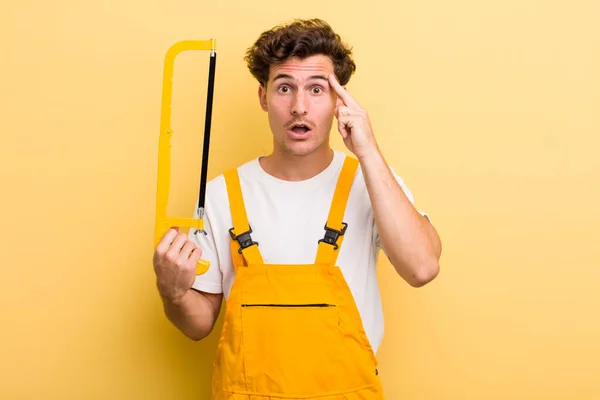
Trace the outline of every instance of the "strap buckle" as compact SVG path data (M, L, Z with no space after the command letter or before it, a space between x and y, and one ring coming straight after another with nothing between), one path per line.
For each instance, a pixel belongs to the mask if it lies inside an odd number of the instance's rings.
M233 231L234 228L231 228L229 231L231 238L239 243L240 247L238 250L238 254L242 254L242 250L243 250L253 245L258 245L258 242L253 241L250 235L252 233L252 229L253 228L249 227L249 230L241 234L237 235L234 234Z
M318 243L323 242L334 246L334 250L337 250L339 247L337 243L339 237L344 235L346 231L348 224L343 222L342 222L343 227L342 230L336 230L328 227L326 223L324 229L326 230L324 238L319 240Z

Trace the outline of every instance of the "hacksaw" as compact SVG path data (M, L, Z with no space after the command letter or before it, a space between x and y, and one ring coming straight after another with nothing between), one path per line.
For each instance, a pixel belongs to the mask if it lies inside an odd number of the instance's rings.
M212 109L216 60L216 39L207 40L186 40L175 43L167 51L164 62L159 142L157 188L154 246L156 247L170 227L187 227L195 230L194 234L206 234L204 227L205 197L208 163ZM209 71L206 110L204 138L200 182L200 191L198 199L197 212L198 218L174 217L167 215L167 209L170 185L171 163L171 139L173 135L171 124L172 81L175 59L180 52L187 51L206 51L210 51ZM204 274L208 269L210 265L209 261L200 258L196 266L196 275Z

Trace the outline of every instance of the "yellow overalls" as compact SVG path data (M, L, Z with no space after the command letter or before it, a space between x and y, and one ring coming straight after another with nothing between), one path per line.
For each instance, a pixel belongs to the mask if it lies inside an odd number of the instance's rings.
M234 227L230 230L231 248L236 275L226 306L224 324L214 364L213 385L213 400L264 400L287 399L354 400L382 400L383 396L377 369L377 361L364 331L358 310L340 269L335 264L347 225L342 221L348 197L358 164L357 159L346 157L335 191L326 225L324 238L319 241L315 264L285 265L265 264L259 251L259 245L252 240L241 191L237 169L226 171L225 176Z

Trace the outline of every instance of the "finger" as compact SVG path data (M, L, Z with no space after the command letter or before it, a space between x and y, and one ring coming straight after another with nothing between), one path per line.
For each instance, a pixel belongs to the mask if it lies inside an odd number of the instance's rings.
M328 80L330 84L346 106L353 107L359 107L358 103L352 98L345 88L340 85L335 76L335 74L329 74Z
M189 262L193 264L191 265L195 265L198 262L201 257L203 253L201 249L197 247L191 251L189 258Z
M178 260L179 256L180 256L180 252L188 240L188 235L181 233L176 236L176 237L171 244L168 250L166 255L169 260L174 261Z
M179 253L180 257L179 256L179 260L182 264L186 264L191 254L197 247L191 240L187 240L184 245L181 249Z
M176 249L180 252L187 243L188 243L189 239L188 235L184 233L179 233L178 235L173 242L171 246L172 248Z
M341 135L344 139L346 139L348 135L348 132L347 132L344 124L340 122L338 122L338 129Z
M351 130L354 127L355 123L355 121L353 117L351 116L341 116L341 118L337 121L340 121L345 127L349 134Z
M334 109L334 114L338 119L343 117L357 115L357 111L343 105L339 106Z
M351 127L350 124L350 120L344 117L338 119L338 129L343 138L345 139L349 136Z
M339 107L338 108L338 118L342 118L342 117L354 115L356 113L350 108L345 106L341 106Z
M163 236L156 248L157 253L163 253L167 251L176 237L178 233L178 229L176 226L175 228L171 228L168 230L166 232Z

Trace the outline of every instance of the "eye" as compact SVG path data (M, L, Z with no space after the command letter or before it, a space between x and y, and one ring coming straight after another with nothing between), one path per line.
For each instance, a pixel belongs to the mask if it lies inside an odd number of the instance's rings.
M289 87L284 85L285 86L280 86L278 89L279 93L285 94L290 92L292 90Z
M311 89L314 94L321 94L323 92L323 88L318 86L316 86Z

